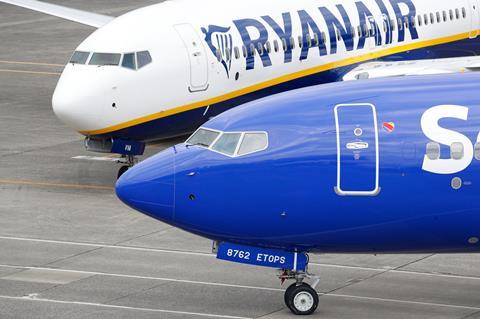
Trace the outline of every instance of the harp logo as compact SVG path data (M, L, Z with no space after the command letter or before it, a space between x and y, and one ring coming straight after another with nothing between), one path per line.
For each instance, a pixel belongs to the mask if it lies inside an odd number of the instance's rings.
M212 52L223 66L226 72L228 78L230 78L230 72L232 64L233 44L233 38L230 32L231 27L224 27L213 25L209 25L207 29L205 28L201 29L205 36L205 40L209 47Z

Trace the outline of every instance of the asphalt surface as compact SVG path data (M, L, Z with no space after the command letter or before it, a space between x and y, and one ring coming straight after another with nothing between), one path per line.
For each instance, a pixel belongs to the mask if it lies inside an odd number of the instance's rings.
M116 197L113 190L118 163L81 160L74 157L96 155L83 152L82 137L59 122L51 111L51 96L63 66L75 48L94 29L5 4L0 4L0 318L175 318L294 318L283 304L283 289L274 271L218 261L210 254L211 243L207 240L188 234L139 214L124 206ZM311 270L321 276L319 309L312 318L480 318L480 255L405 255L383 256L355 255L312 255ZM99 1L58 1L60 4L111 15L116 15L156 1L103 0ZM149 148L149 154L162 150L166 144L162 143Z

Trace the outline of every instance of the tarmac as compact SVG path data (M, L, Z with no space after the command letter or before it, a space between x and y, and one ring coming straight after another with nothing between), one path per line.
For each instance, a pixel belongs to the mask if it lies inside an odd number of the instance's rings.
M94 30L89 27L4 4L0 5L0 318L70 318L139 318L295 318L282 302L284 289L273 270L218 261L211 253L211 242L184 232L135 212L124 205L116 198L113 187L119 165L113 162L84 160L78 156L97 156L84 151L82 136L57 121L51 109L51 96L63 67L78 44ZM480 318L480 255L312 255L310 270L322 277L319 285L320 303L318 310L311 318L416 318ZM102 0L98 1L56 0L59 4L110 15L116 15L157 1ZM170 143L159 143L149 148L149 154L160 151Z

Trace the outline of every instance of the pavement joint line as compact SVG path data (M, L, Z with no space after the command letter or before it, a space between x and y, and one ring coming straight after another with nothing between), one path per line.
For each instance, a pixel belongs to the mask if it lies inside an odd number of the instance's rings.
M413 301L396 299L375 297L361 296L342 294L318 294L321 296L329 297L328 296L340 298L356 299L363 300L379 301L386 302L399 303L416 305L431 306L451 308L461 309L474 310L480 310L480 307L470 306L456 305L439 303L427 302Z
M0 184L20 185L33 186L55 187L60 188L86 189L107 190L111 191L115 189L111 186L95 185L70 184L58 183L40 182L24 180L16 180L0 179Z
M29 238L6 236L0 236L0 240L4 240L27 241L45 243L60 244L76 246L107 248L152 252L187 255L202 256L213 258L216 256L210 253L187 251L152 248L128 246L103 244L86 243L54 240ZM309 265L330 268L350 269L359 270L384 272L382 273L386 274L390 273L407 274L421 276L439 277L443 278L460 279L480 280L480 277L435 273L430 273L389 268L390 269L382 268L367 267L318 263L309 263Z
M242 285L222 283L191 280L184 279L180 279L161 277L146 276L136 275L131 275L112 273L89 271L75 270L54 268L46 267L26 266L4 265L0 265L0 267L7 268L11 268L22 269L22 271L29 270L37 270L57 272L71 273L75 273L96 276L106 276L124 278L137 279L156 280L161 281L182 283L195 284L210 286L214 286L245 289L258 290L272 291L279 292L283 292L285 289L276 288Z
M46 66L63 67L66 65L60 64L47 63L39 62L19 61L18 61L0 60L0 64L8 64L27 65L31 65Z
M115 309L130 310L150 312L165 313L172 314L189 315L194 316L215 318L238 319L253 319L249 317L232 316L228 315L213 314L179 311L160 309L147 308L137 307L131 307L127 306L113 305L97 303L86 302L72 301L66 301L51 299L36 298L26 297L18 297L6 296L0 295L0 299L14 300L51 303L73 305L91 306L96 307Z
M16 70L10 69L0 69L0 72L7 73L18 73L25 74L44 75L61 75L61 73L55 72L50 72L32 71Z

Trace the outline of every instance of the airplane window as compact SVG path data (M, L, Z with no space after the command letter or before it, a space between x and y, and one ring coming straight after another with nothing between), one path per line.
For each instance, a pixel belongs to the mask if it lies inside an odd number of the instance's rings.
M258 45L257 44L259 54L262 55L264 54L264 48L262 44L262 43L259 42Z
M266 49L267 53L269 53L270 55L271 51L271 46L270 41L267 41L266 44Z
M227 49L225 53L226 53L226 61L230 61L231 59L231 51Z
M405 27L407 30L410 26L409 20L408 17L405 17L404 21L405 25Z
M357 29L358 33L358 37L362 37L362 30L361 26L358 26Z
M350 31L352 37L355 38L356 36L356 32L355 27L351 26ZM385 24L386 25L386 22L384 22ZM386 31L386 26L385 28Z
M274 39L276 40L273 41L274 51L277 52L279 51L279 47L278 40Z
M440 145L439 143L431 142L429 144L428 142L426 149L426 153L427 157L431 160L438 160L440 157Z
M236 59L239 59L240 57L240 51L238 47L235 47L234 50L234 54Z
M476 142L478 143L475 143L475 149L474 147L475 153L475 159L480 160L480 142Z
M451 158L455 160L461 160L464 156L464 148L463 143L459 142L453 142L451 146Z
M403 29L403 24L401 18L398 18L398 29L401 30Z
M453 14L453 10L450 9L449 11L450 21L453 21L454 17Z
M70 60L70 63L77 64L86 64L88 58L90 54L89 52L77 51L75 51L72 56Z
M441 21L441 17L440 12L436 12L437 23L440 23Z
M238 153L239 156L249 154L263 150L267 148L268 146L268 138L266 133L245 133L244 137L239 148Z
M147 51L140 51L142 52L137 52L137 61L138 69L139 69L151 63L152 61L152 59L150 53Z
M124 54L122 62L122 67L123 67L134 70L136 69L135 53L127 53L129 54Z
M317 33L314 33L314 36L312 46L319 46L319 37Z
M186 142L186 144L203 146L208 148L216 139L220 133L220 132L207 129L203 128L199 128Z
M326 36L325 32L321 32L321 39L322 43L326 43Z
M303 40L302 36L298 36L298 41L300 49L301 48L303 47Z
M418 26L422 26L422 18L419 14L418 17Z
M285 38L282 38L282 41L283 51L286 51L287 49L287 42Z
M391 19L390 23L392 30L392 31L396 31L395 28L396 24L394 19Z
M429 24L427 23L429 23L427 14L424 14L424 24L427 25Z
M242 51L244 59L245 58L247 57L247 50L246 46L242 46Z
M291 49L295 49L295 41L293 37L290 38L290 43Z
M412 28L413 26L413 29L416 25L416 21L415 16L411 16L410 23Z
M443 21L446 22L447 20L447 15L446 11L443 11Z
M456 8L455 11L455 15L456 19L460 19L460 13L458 8Z
M465 20L466 16L467 16L465 7L463 7L462 10L462 16Z
M336 28L337 41L341 41L341 35L339 30L337 29Z
M435 18L433 13L430 13L430 23L433 24L435 23Z
M255 46L252 42L250 45L250 49L249 52L250 50L249 54L252 56L255 56L255 50L256 52L255 47Z
M118 66L120 62L121 56L121 54L105 53L93 53L93 54L89 62L89 65L105 66L105 65L112 66Z
M232 156L234 155L239 141L241 136L241 133L223 133L220 137L211 148L213 150L226 155Z
M312 41L309 35L306 39L307 48L308 46L309 48L312 47Z

